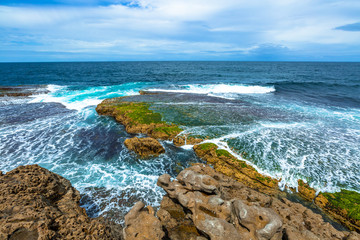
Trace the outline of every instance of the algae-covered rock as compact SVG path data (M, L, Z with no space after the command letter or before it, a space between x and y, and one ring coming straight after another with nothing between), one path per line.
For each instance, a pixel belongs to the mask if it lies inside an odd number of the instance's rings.
M299 179L298 182L298 192L302 198L303 196L303 198L308 201L312 201L314 200L316 196L316 192L315 189L311 188L308 184L309 183L305 183L303 180Z
M130 150L133 151L141 157L145 158L153 156L157 156L163 153L165 153L165 150L163 146L156 139L148 137L146 138L141 138L133 137L135 138L126 139L124 142L125 146Z
M252 188L268 194L275 194L279 192L278 185L278 180L261 174L254 168L243 161L236 158L227 151L223 149L218 149L218 145L211 143L202 143L204 144L195 145L194 150L197 155L208 163L213 165L215 170L221 173L231 177L239 181Z
M360 194L356 192L342 189L340 192L332 193L321 193L317 196L314 203L323 209L350 229L360 232Z
M120 98L106 99L96 107L96 111L97 111L99 115L105 115L114 117L116 121L124 125L127 132L135 134L140 133L146 134L156 139L171 140L183 130L177 126L173 124L169 124L162 120L161 114L154 112L149 109L150 105L149 103L137 102L126 102L124 97Z
M92 219L88 217L84 209L79 206L80 194L71 184L68 180L37 165L30 165L26 166L21 166L5 174L0 176L0 239L22 239L26 240L39 239L122 239L122 230L120 225L110 224L105 223L102 219Z

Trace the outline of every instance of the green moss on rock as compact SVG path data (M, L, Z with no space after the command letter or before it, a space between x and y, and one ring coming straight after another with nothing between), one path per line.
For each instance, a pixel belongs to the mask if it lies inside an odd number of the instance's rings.
M227 150L222 149L218 149L217 148L216 153L218 157L223 156L230 158L234 158L233 157Z
M218 148L216 144L212 143L202 143L204 144L200 144L199 146L201 150L205 150L216 149Z
M331 193L322 193L323 196L328 200L331 205L340 209L342 209L346 210L348 217L352 218L353 219L360 220L360 194L356 192L342 189L341 192Z
M161 114L153 112L153 111L149 109L150 105L146 103L118 103L115 107L115 108L120 114L124 114L127 117L131 119L132 123L141 124L162 123L163 123Z
M183 130L176 125L167 125L169 126L164 126L155 128L154 131L158 132L162 132L167 134L170 135L175 134L175 135L181 132Z

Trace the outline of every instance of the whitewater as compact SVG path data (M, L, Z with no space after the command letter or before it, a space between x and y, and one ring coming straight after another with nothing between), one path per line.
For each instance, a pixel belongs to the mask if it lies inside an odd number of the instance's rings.
M360 173L360 89L358 65L346 64L339 66L335 64L245 63L185 63L115 63L101 64L83 63L71 68L66 63L42 64L38 63L36 71L29 72L34 65L21 65L17 73L8 72L8 67L0 65L1 85L28 84L47 89L49 93L36 95L26 98L0 97L0 170L7 172L20 165L38 164L68 179L82 194L81 202L91 216L103 216L118 220L138 199L157 207L164 193L156 186L157 176L167 173L173 176L198 160L189 144L177 149L171 142L162 141L167 153L149 161L139 160L122 145L125 139L131 137L122 126L109 117L98 116L95 110L96 105L107 98L137 95L141 91L188 94L212 97L212 103L192 102L158 102L150 108L162 114L165 121L180 124L184 130L181 134L189 134L204 137L241 159L244 151L251 157L245 159L260 172L281 179L281 186L286 185L296 187L297 179L302 179L320 191L338 191L342 188L359 191ZM67 78L58 78L65 69Z

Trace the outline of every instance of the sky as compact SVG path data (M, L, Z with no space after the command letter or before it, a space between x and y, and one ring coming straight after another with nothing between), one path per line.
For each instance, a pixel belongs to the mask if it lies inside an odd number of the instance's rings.
M252 61L360 61L360 0L178 0L51 0L47 1L35 0L0 0L0 62L74 61L91 61L206 60L215 61L219 60Z

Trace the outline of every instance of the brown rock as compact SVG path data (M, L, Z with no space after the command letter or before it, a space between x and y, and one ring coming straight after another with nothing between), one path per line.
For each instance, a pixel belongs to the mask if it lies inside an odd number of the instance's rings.
M168 194L170 198L175 200L184 208L192 213L189 217L193 222L198 231L214 240L223 239L271 239L276 235L281 237L281 231L282 223L281 219L273 210L264 208L259 206L248 206L244 204L239 200L228 201L223 199L220 192L221 185L219 181L222 177L218 175L210 176L202 173L200 165L196 165L192 167L184 170L178 175L177 180L171 181L170 175L161 175L158 180L158 185L164 189ZM169 221L165 214L161 213L162 219ZM206 171L211 173L211 170Z
M303 180L299 179L298 182L298 191L300 195L301 196L308 201L312 201L314 200L316 195L316 191L312 188L306 183Z
M76 189L72 187L69 181L62 177L36 165L30 165L26 166L21 166L5 174L0 176L0 239L24 239L28 240L37 239L122 239L121 226L107 224L101 219L90 219L83 208L79 207L80 194Z
M165 153L165 149L163 147L156 139L148 137L149 138L139 138L135 137L130 139L126 139L124 143L125 145L128 149L133 151L141 157L146 158L146 157L157 156L163 153Z
M160 240L166 235L162 230L162 226L158 218L154 217L152 208L145 208L145 204L141 202L137 202L134 206L125 217L125 223L124 234L125 240L131 240L135 239L144 240Z
M209 143L194 145L194 150L197 156L204 160L209 164L213 165L214 169L219 172L236 180L246 185L251 188L270 195L276 195L280 193L278 186L278 180L261 174L254 168L246 163L246 162L238 159L225 150L219 150L215 144Z

